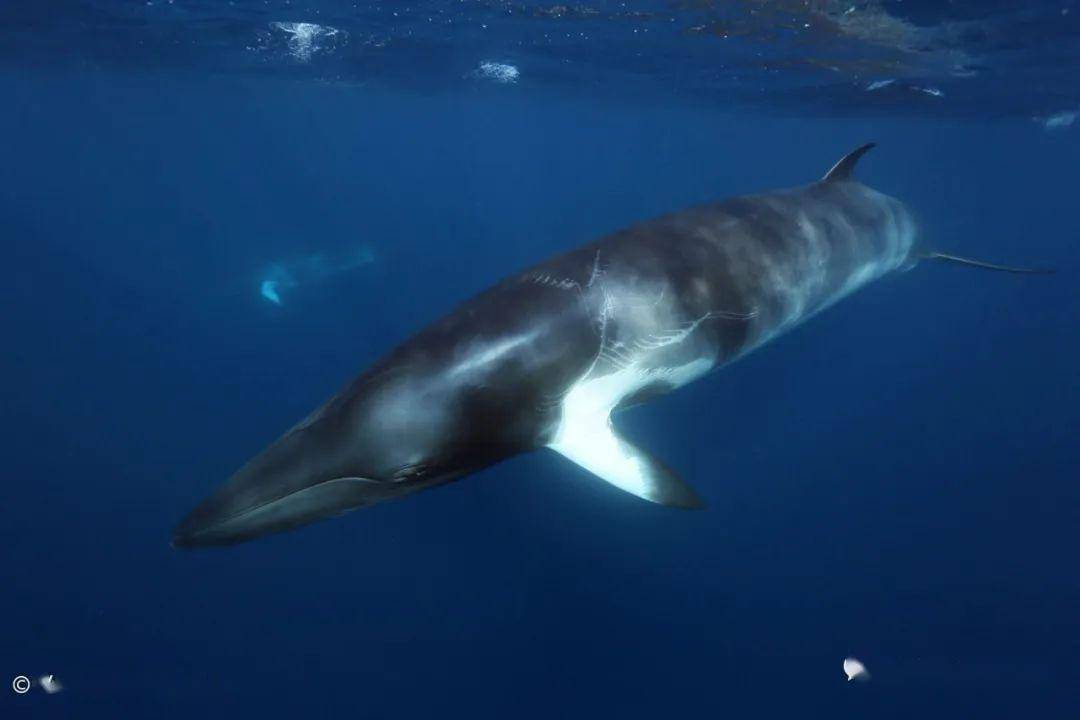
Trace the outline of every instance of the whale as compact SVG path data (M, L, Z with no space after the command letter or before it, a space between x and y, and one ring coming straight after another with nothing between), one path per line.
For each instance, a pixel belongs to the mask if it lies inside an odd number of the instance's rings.
M514 274L468 300L388 352L246 464L188 514L173 530L172 545L178 548L225 546L284 531L457 480L517 455L547 448L623 491L659 505L690 509L704 506L698 492L666 464L620 433L611 419L619 411L677 389L748 354L877 279L930 260L1016 273L1036 273L1042 270L994 264L931 250L921 241L917 219L905 204L860 182L852 172L872 142L845 155L821 179L798 187L710 202L632 225Z
M290 291L302 286L314 285L374 263L377 257L371 246L365 244L344 254L329 256L321 252L285 262L275 262L266 268L259 283L259 294L264 300L281 307L284 303L283 293Z

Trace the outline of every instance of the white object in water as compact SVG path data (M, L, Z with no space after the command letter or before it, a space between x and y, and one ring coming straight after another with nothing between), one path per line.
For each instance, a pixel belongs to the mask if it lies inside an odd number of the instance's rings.
M482 62L474 73L476 77L488 80L502 84L511 84L516 83L520 76L519 70L516 66L504 63L489 61Z
M344 33L336 28L305 22L271 22L271 27L286 33L290 36L288 40L288 45L290 52L295 59L301 62L306 62L310 61L314 53L335 46L338 36L347 37Z
M864 683L870 679L870 674L863 663L856 658L852 657L846 657L843 662L843 669L846 675L848 681L856 680Z
M273 303L280 306L282 303L278 290L278 286L279 284L277 280L265 280L261 283L260 290L261 296Z
M44 675L39 678L39 683L43 690L48 694L54 694L60 692L63 688L62 684L57 680L53 674L47 674L49 675Z
M946 94L939 89L934 87L916 87L912 88L935 97L942 97Z
M883 80L878 80L870 83L866 86L866 90L871 92L887 87L896 81L893 79L885 79Z
M1054 130L1066 128L1072 125L1080 115L1080 111L1062 111L1045 118L1037 118L1047 130Z

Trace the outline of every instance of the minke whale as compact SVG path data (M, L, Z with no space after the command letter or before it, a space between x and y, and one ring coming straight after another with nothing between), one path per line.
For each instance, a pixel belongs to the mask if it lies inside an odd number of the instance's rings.
M182 548L226 545L289 529L452 481L521 453L547 447L622 490L652 502L679 508L701 508L700 496L670 468L618 432L611 414L682 386L753 351L874 280L930 259L1011 272L1042 272L967 259L929 249L920 242L915 219L903 202L862 184L852 175L855 164L874 144L866 144L844 157L821 179L804 186L705 204L637 224L515 274L467 301L384 356L243 467L176 526L172 545Z
M289 262L275 262L267 268L259 285L259 293L262 298L278 306L283 305L282 293L304 285L319 283L375 262L376 257L373 249L367 245L362 245L357 249L346 253L344 257L328 257L321 252Z

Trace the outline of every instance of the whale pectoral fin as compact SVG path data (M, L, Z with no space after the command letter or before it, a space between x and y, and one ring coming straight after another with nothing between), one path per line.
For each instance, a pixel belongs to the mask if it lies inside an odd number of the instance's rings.
M692 488L664 464L618 435L607 418L593 426L584 428L578 423L574 432L562 433L559 439L548 447L613 485L640 498L662 505L690 509L700 509L705 505Z

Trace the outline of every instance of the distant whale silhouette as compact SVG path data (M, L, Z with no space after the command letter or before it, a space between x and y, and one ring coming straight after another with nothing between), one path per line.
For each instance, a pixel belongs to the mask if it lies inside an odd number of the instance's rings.
M270 265L264 273L259 285L259 294L266 300L276 305L283 305L282 293L303 286L319 283L336 276L375 262L375 255L371 247L365 245L340 257L328 258L322 253L313 254L290 262L280 262Z
M518 454L547 446L619 488L650 501L683 508L700 507L698 495L670 469L620 435L609 419L613 412L677 388L748 353L879 277L930 258L1012 272L1038 272L990 264L930 251L916 242L916 223L903 203L855 181L851 171L870 143L845 156L821 180L802 187L701 205L635 225L514 275L469 300L386 355L246 465L178 525L172 542L178 547L226 545L291 528L454 480Z

